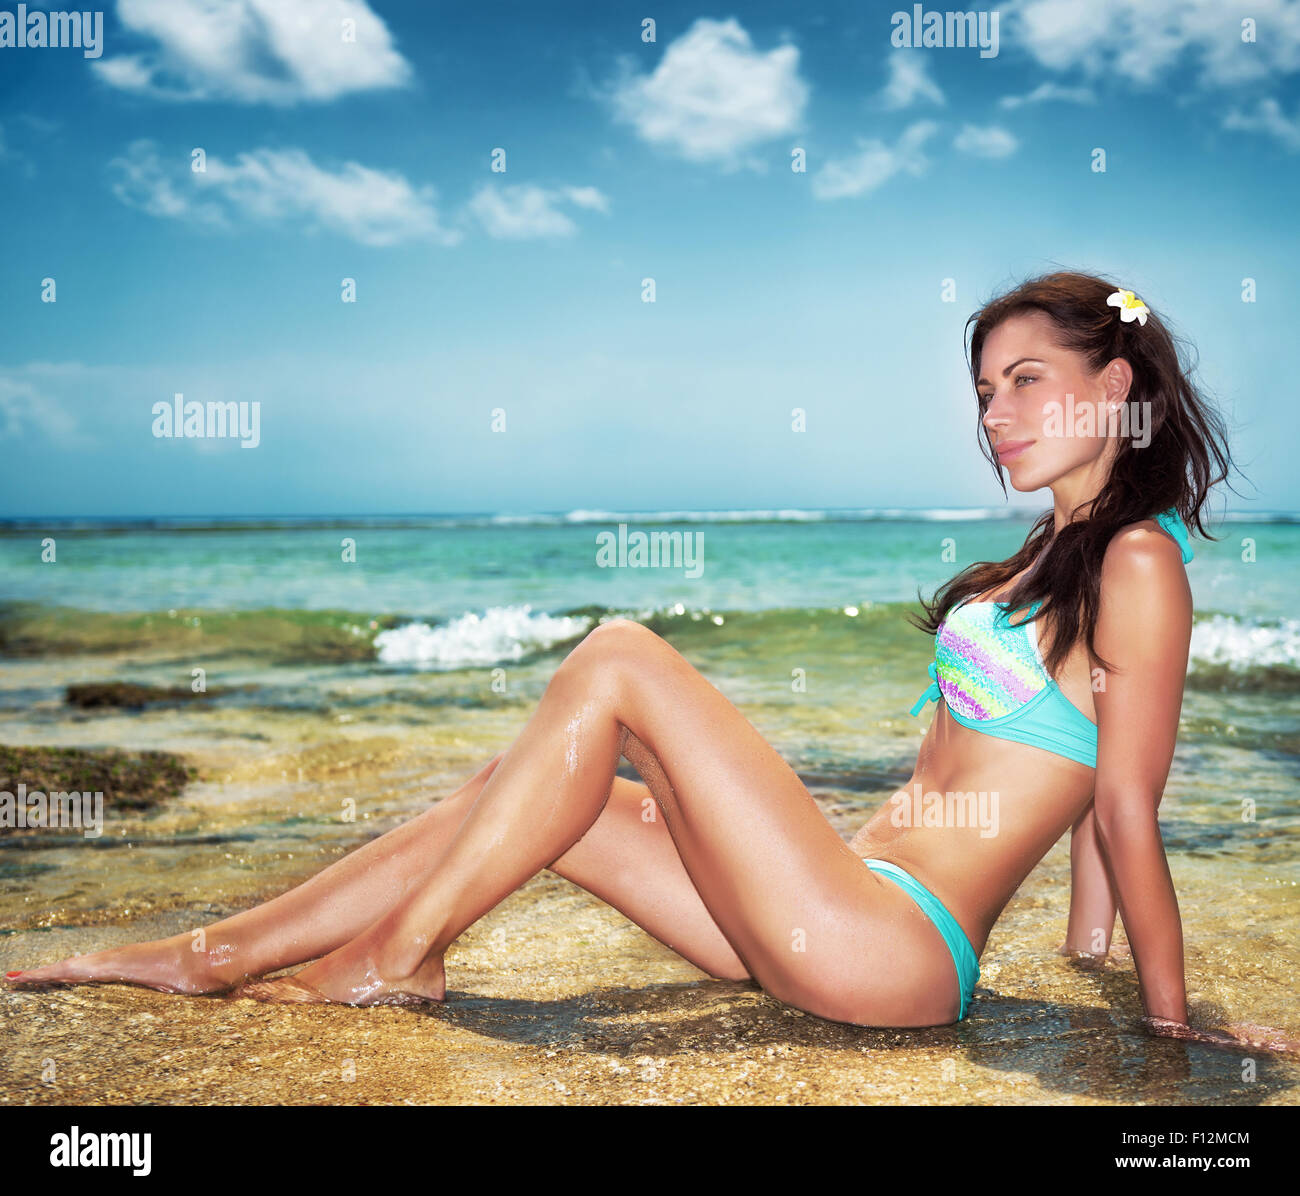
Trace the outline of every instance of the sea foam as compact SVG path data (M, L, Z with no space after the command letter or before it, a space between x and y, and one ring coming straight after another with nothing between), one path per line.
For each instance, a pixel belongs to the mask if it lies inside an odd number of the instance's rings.
M533 611L531 604L488 608L482 615L468 612L441 625L432 626L425 622L413 622L378 634L374 641L379 663L422 669L447 669L488 665L503 661L511 661L585 634L593 621L584 617L558 616Z
M1279 666L1300 669L1300 620L1292 619L1264 622L1219 614L1195 621L1191 638L1190 654L1193 670L1197 664L1225 666L1234 671Z

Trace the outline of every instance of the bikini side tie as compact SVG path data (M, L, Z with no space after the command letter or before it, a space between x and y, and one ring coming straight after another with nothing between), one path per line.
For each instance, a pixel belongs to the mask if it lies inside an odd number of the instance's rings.
M915 717L927 701L938 701L942 695L937 679L937 667L936 662L931 662L928 667L928 673L931 678L931 683L911 709L910 714Z

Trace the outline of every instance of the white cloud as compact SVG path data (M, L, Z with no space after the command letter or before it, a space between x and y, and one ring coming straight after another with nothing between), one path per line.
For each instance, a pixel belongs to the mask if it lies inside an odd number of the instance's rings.
M76 423L70 414L52 397L43 393L19 373L0 374L0 440L13 439L25 439L35 433L54 439L67 440L75 435Z
M303 216L366 245L385 246L407 241L455 242L459 236L441 227L435 205L436 192L431 186L414 187L401 174L381 172L350 161L333 171L317 166L304 151L261 149L239 154L232 165L210 157L207 164L208 185L221 191L234 205L266 221Z
M981 127L965 123L952 144L958 151L976 156L995 159L1007 157L1014 153L1018 147L1017 139L1007 130L998 126L987 126Z
M552 190L529 184L515 184L498 187L485 185L476 192L466 205L467 212L494 238L517 239L553 236L570 236L577 232L577 225L555 205L565 201L585 209L608 212L608 202L603 193L593 187L569 187Z
M1264 133L1275 138L1288 150L1293 152L1300 151L1300 117L1288 118L1274 98L1264 98L1256 103L1253 115L1234 110L1223 119L1223 128Z
M923 52L912 49L894 49L888 57L889 78L880 94L880 101L883 107L893 110L908 107L919 99L941 106L946 103L943 92L929 75L927 65L928 59Z
M1005 0L1001 7L1012 40L1026 48L1042 65L1054 70L1078 69L1091 78L1120 76L1136 84L1151 85L1187 58L1199 64L1201 84L1216 86L1246 84L1300 69L1300 4L1295 0L1094 0L1084 5L1074 0ZM1258 40L1250 44L1242 41L1242 19L1255 20Z
M606 213L610 211L607 197L596 188L589 187L568 187L564 189L565 196L577 206Z
M798 74L799 51L794 45L782 45L765 52L755 50L748 33L733 16L724 22L701 18L666 48L658 65L650 74L638 74L624 63L623 74L607 91L616 119L631 124L643 140L694 162L719 162L729 168L757 164L745 156L752 147L793 132L802 116L810 89Z
M305 221L309 227L329 229L364 245L383 246L419 241L450 245L460 240L461 233L443 226L436 207L436 191L430 186L415 187L400 174L383 172L350 161L332 170L318 165L301 149L260 149L238 154L231 163L209 154L205 172L192 172L188 156L172 163L161 158L153 142L137 141L109 165L114 194L125 203L158 216L226 226L237 213L265 222Z
M225 212L219 205L200 198L196 184L190 181L188 171L184 166L167 169L151 141L141 140L131 144L124 155L112 159L108 166L113 192L122 203L160 217L186 219L202 224L223 225L227 223Z
M154 43L148 50L101 59L93 64L100 77L112 87L170 100L229 100L248 103L292 104L303 101L326 101L351 92L401 86L410 81L411 66L395 48L385 22L362 0L117 0L117 19L125 29Z
M858 152L851 157L830 161L815 174L812 181L813 195L821 200L860 196L877 188L900 172L921 175L929 165L920 149L926 140L936 132L939 126L934 121L919 121L908 127L892 148L878 139L858 139Z
M1002 97L999 102L999 106L1005 109L1014 109L1027 104L1034 104L1050 101L1060 101L1070 103L1091 104L1096 102L1096 95L1090 87L1067 87L1048 81L1043 83L1024 95L1010 95Z

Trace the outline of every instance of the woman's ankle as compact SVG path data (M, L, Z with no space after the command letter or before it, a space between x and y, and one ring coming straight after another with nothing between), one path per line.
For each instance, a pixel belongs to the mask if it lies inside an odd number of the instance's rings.
M247 959L223 939L211 937L201 930L196 932L183 932L165 941L174 952L180 977L194 992L220 991L234 986L256 973L249 967Z

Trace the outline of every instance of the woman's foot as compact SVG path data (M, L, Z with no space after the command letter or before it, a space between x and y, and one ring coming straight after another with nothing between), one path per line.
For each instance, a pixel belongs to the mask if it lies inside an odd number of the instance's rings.
M292 975L242 985L230 995L272 1003L337 1003L358 1006L387 1005L408 1005L443 1001L445 997L445 972L442 955L429 955L413 969L390 951L372 946L363 935Z
M242 981L246 974L237 972L229 951L195 952L192 948L193 939L186 933L171 938L133 944L69 958L53 964L5 973L5 981L13 987L23 989L89 983L126 983L169 993L196 995L225 991Z

